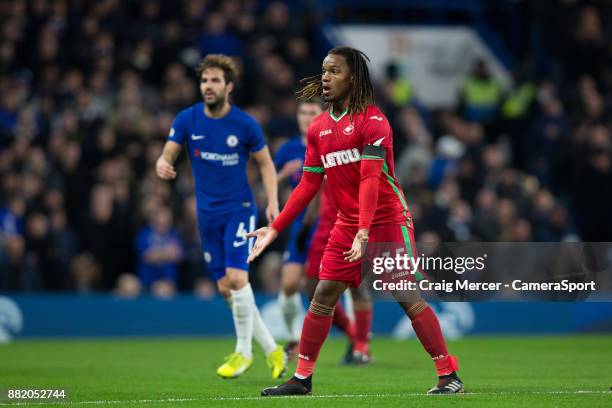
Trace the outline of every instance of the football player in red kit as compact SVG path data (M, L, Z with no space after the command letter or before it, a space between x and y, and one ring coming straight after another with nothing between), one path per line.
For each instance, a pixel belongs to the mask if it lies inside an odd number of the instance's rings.
M369 348L370 335L373 313L371 296L366 285L356 288L351 288L350 292L355 320L351 322L345 309L341 302L337 302L335 307L332 324L346 334L350 341L350 346L342 361L346 364L354 364L358 365L367 364L373 361ZM306 292L312 301L319 278L319 273L324 251L337 217L337 210L327 183L324 179L320 192L318 204L319 215L316 225L316 229L310 241L306 265Z
M395 177L392 143L392 132L386 116L374 105L373 88L369 75L366 56L361 51L348 47L339 47L329 51L322 64L322 75L310 79L299 94L302 99L320 95L327 104L327 111L315 118L309 128L303 176L278 218L268 227L260 228L249 235L258 238L249 257L249 262L256 258L307 205L317 192L325 174L338 212L338 216L323 254L317 287L304 321L299 346L298 364L294 376L288 381L278 386L267 388L262 391L263 396L311 394L312 388L312 375L319 352L330 331L335 306L340 296L347 287L358 287L361 283L361 261L366 243L403 243L409 255L416 254L412 221L405 198ZM418 338L433 360L438 376L438 383L427 392L434 394L463 393L463 384L457 375L457 359L449 354L435 313L416 292L407 300L397 300L411 321Z

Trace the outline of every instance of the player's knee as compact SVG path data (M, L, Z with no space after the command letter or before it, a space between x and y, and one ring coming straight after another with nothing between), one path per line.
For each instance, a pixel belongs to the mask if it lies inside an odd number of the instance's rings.
M231 290L239 290L245 287L248 283L248 279L237 277L229 280Z
M337 285L329 284L328 285L329 281L320 281L315 290L313 298L313 302L328 306L335 306L341 293L342 293L344 289Z
M232 296L231 295L230 288L226 285L218 281L217 284L217 288L219 293L226 299L227 299Z
M287 296L288 297L293 295L298 292L298 288L299 289L297 284L286 284L282 286L282 290L286 297Z
M220 294L226 299L227 299L232 296L231 295L230 288L228 281L228 279L224 277L216 281L217 288Z
M281 288L283 292L287 297L296 293L300 290L302 275L302 266L294 264L286 264L283 269L281 279Z
M248 278L248 272L236 269L227 269L225 279L228 285L231 290L239 290L245 287L249 283Z
M288 276L290 277L283 277L282 281L281 282L281 287L283 292L286 296L290 296L296 293L300 290L300 279L292 276Z

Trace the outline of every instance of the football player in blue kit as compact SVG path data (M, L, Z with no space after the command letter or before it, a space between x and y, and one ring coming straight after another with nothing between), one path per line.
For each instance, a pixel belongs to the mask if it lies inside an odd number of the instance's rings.
M230 104L229 97L234 87L237 74L236 65L230 57L219 54L211 54L205 57L197 69L203 101L185 109L176 116L162 153L156 164L156 172L161 179L170 180L176 177L175 162L184 144L189 156L195 183L197 214L204 258L217 284L219 291L227 300L231 307L237 339L235 350L217 370L217 374L224 378L237 378L253 364L252 339L256 339L263 349L274 379L280 377L285 369L287 358L285 351L275 341L261 319L249 281L247 259L253 243L246 235L255 229L257 210L253 194L248 183L246 171L247 160L252 157L259 168L268 199L268 204L265 213L269 223L278 215L277 180L276 171L261 129L256 120L239 108Z

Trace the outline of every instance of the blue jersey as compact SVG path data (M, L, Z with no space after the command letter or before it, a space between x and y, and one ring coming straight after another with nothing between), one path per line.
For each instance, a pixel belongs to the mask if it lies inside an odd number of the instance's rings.
M138 273L144 285L148 287L157 280L162 279L167 279L176 283L178 280L178 269L180 261L174 262L150 263L145 259L145 255L148 251L160 249L166 246L173 245L179 248L183 255L184 250L178 234L176 230L172 229L162 235L149 226L144 226L138 233L136 240L136 247L139 259L138 266Z
M186 145L195 182L195 190L198 209L206 212L219 211L223 212L239 208L254 207L254 198L248 183L246 172L246 165L251 153L259 151L266 146L262 129L252 117L242 110L233 106L227 115L218 119L207 117L204 112L204 104L200 102L180 112L175 119L167 140Z
M304 161L306 150L306 146L302 139L302 137L298 135L289 140L280 147L275 156L274 161L277 171L280 171L287 162L297 159ZM301 168L288 178L293 190L298 184L302 175L302 168Z

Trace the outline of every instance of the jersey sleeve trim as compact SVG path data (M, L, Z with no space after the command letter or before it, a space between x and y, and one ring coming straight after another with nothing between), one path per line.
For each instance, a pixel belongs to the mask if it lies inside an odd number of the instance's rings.
M267 145L264 141L263 146L262 144L260 148L254 148L250 150L250 153L257 153L261 151L266 147L267 147Z
M389 169L385 161L383 165L382 171L385 176L387 181L398 198L403 208L403 214L406 219L410 219L407 214L408 210L408 206L404 198L403 194L398 188L395 183L395 179L389 173Z
M363 149L362 158L375 158L382 159L384 160L386 156L386 149L380 146L370 145L366 145Z
M324 173L324 168L322 167L317 167L305 166L304 168L303 166L303 171L307 172L318 173Z

